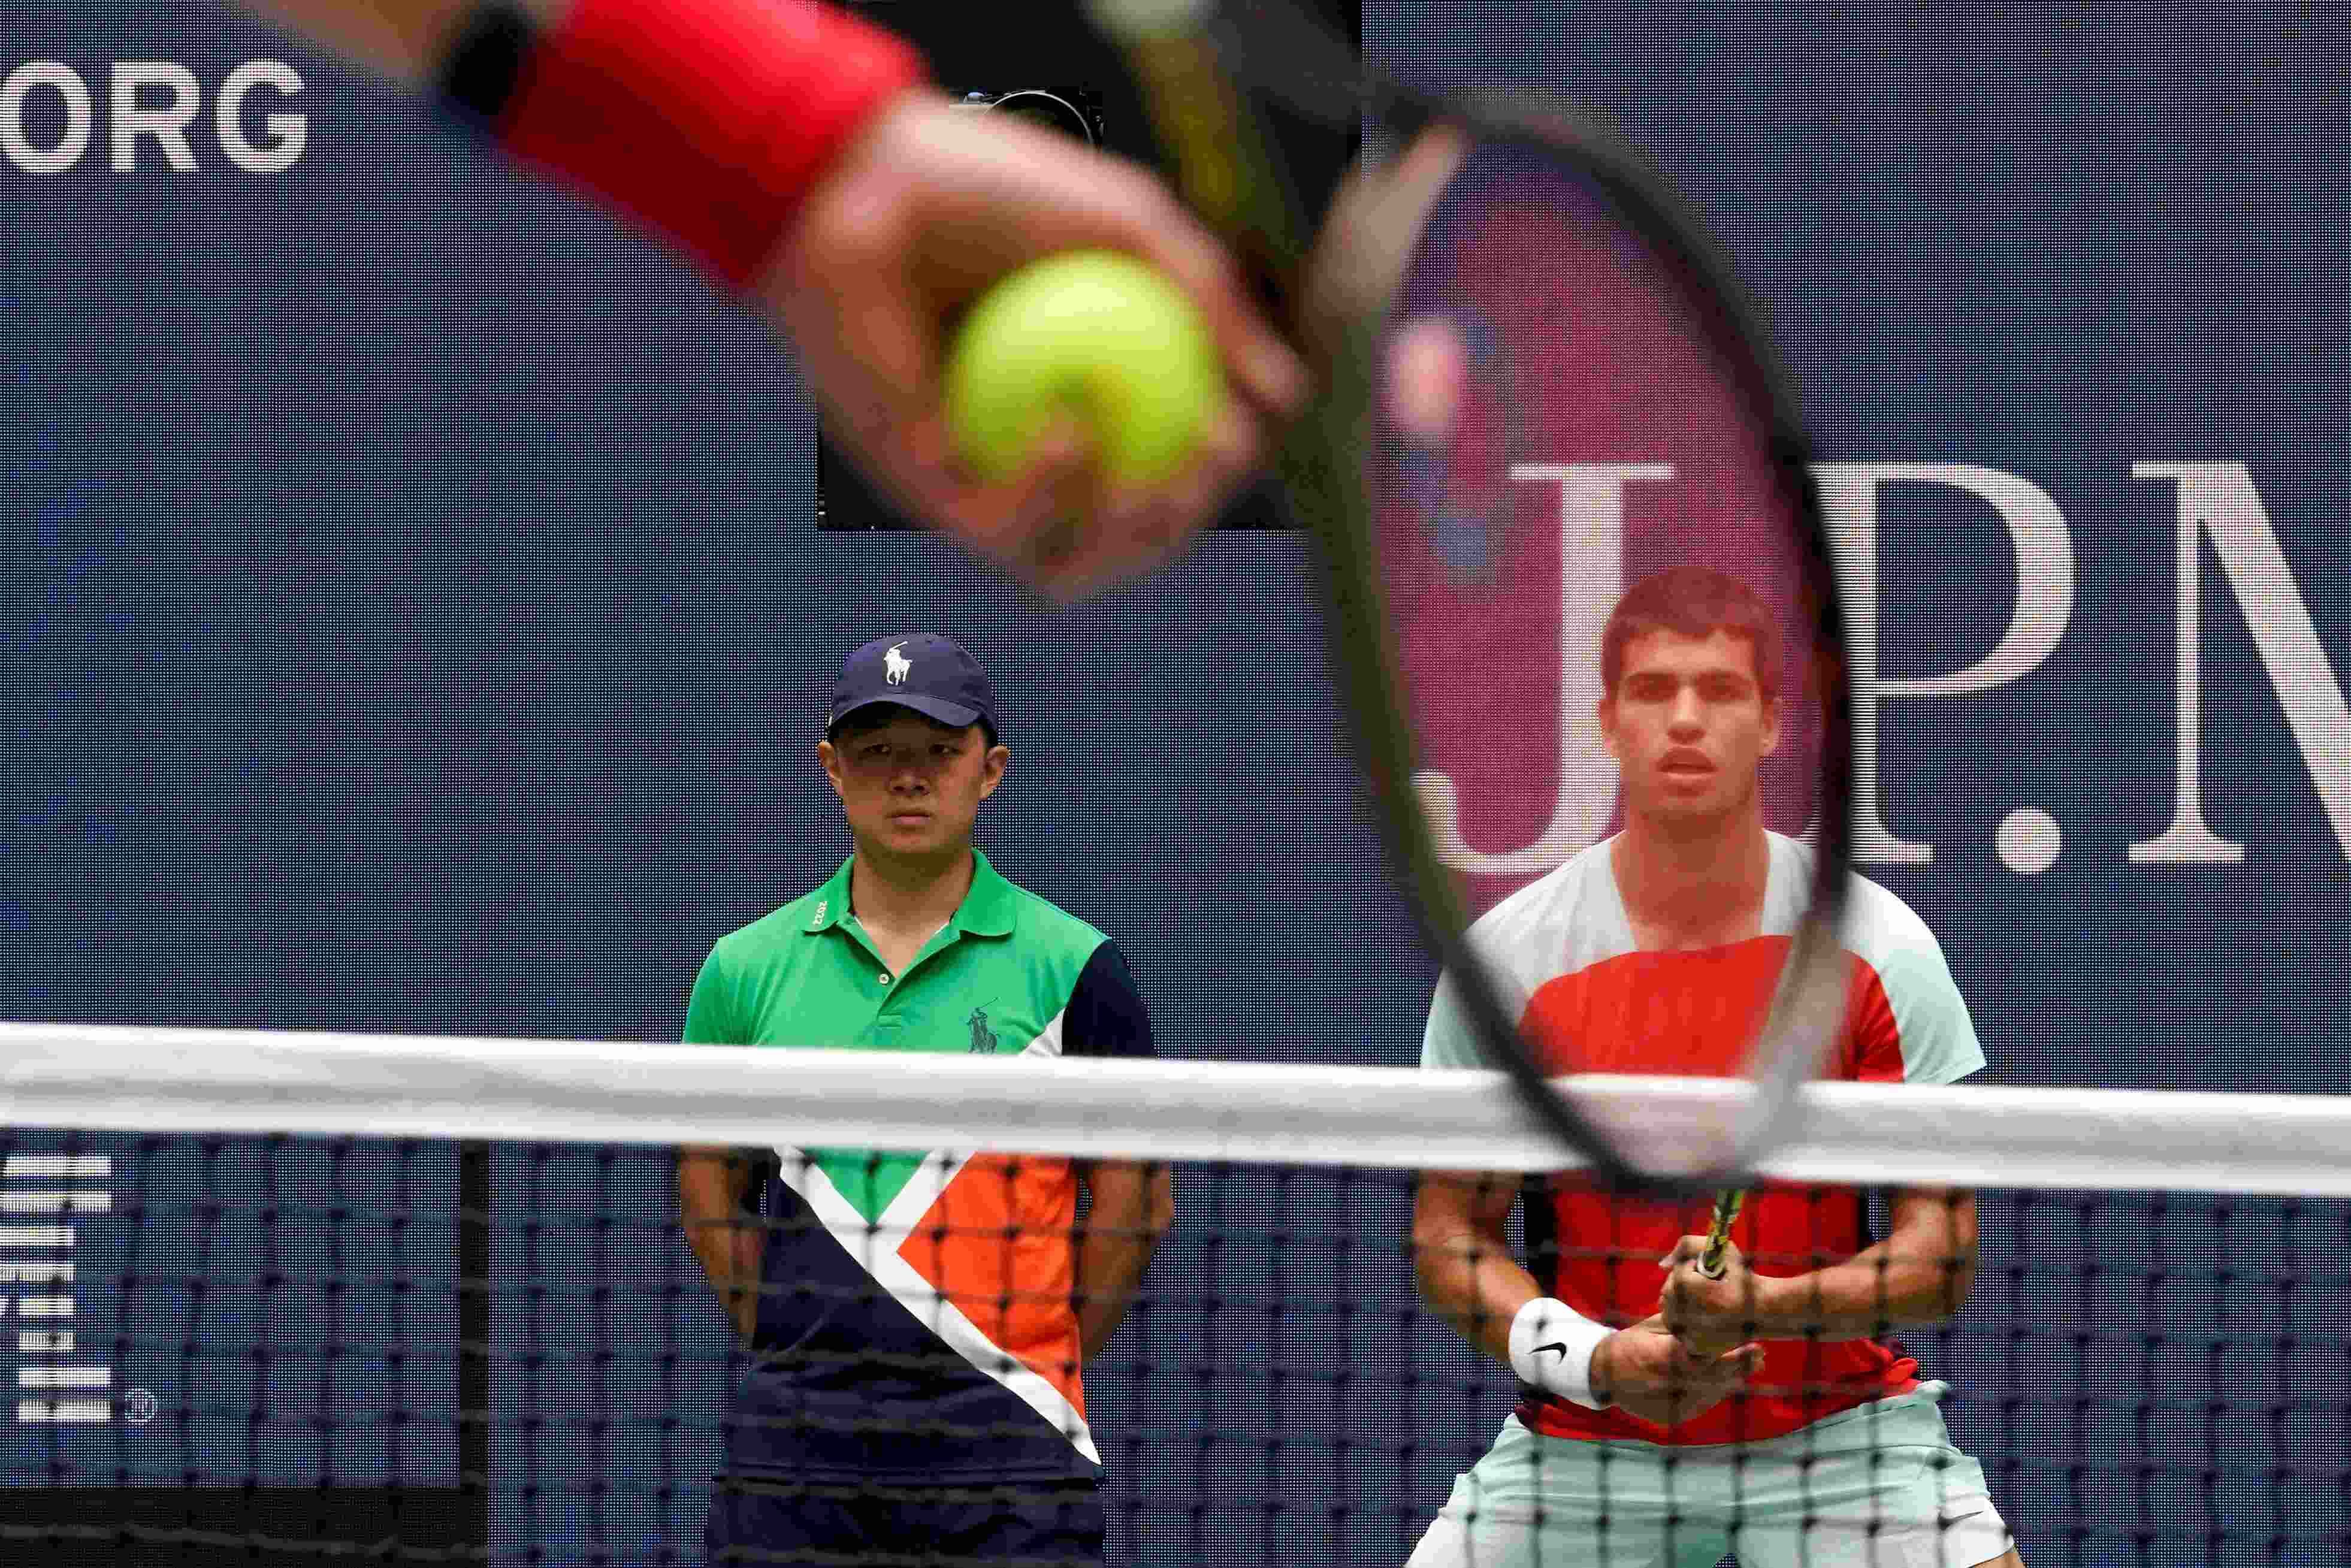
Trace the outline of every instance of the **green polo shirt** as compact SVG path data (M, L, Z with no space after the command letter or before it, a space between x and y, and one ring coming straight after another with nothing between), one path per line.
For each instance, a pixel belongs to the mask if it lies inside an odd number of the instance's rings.
M977 851L971 886L954 915L901 973L885 967L850 907L851 860L815 891L719 939L700 971L690 998L684 1040L713 1044L996 1054L1152 1055L1150 1026L1123 957L1105 934L1006 879ZM810 1149L837 1187L871 1218L877 1218L925 1156L848 1149Z

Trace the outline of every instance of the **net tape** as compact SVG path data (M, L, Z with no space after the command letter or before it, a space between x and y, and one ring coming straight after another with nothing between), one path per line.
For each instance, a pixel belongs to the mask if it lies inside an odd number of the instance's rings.
M1553 1171L1580 1164L1538 1126L1500 1073L1198 1060L1106 1061L432 1037L0 1022L0 1124L146 1133L273 1134L627 1144L840 1145L913 1150L967 1145L977 1126L1003 1151L1138 1159L1259 1161L1297 1165ZM1820 1082L1808 1087L1791 1138L1759 1162L1758 1174L1795 1181L1858 1184L1917 1180L1924 1164L1938 1180L1962 1185L2351 1197L2351 1096ZM1712 1147L1754 1091L1739 1080L1606 1076L1573 1079L1568 1085L1626 1145L1669 1167L1678 1148Z

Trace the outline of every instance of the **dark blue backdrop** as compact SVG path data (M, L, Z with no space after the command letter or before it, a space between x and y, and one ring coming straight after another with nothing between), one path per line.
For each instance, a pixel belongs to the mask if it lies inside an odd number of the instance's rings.
M9 482L0 572L6 766L0 779L0 1017L643 1039L674 1037L692 970L714 936L811 885L845 847L810 755L822 689L841 652L877 632L933 625L968 640L998 677L1016 761L984 841L1010 874L1114 932L1132 954L1169 1054L1332 1061L1412 1061L1429 976L1380 870L1339 741L1295 538L1225 535L1144 589L1051 612L925 537L817 533L808 400L765 333L632 236L479 159L419 114L264 31L196 7L17 0L1 30L0 73L55 59L89 84L96 124L78 163L41 175L0 158L0 468ZM1773 313L1828 460L1975 467L2044 548L2060 533L2074 573L2063 626L1955 695L1886 695L1875 746L1885 826L1933 858L1869 867L1940 933L2001 1082L2339 1092L2351 915L2350 557L2342 528L2351 299L2340 253L2351 202L2342 33L2284 7L2219 23L2207 6L1739 6L1372 2L1365 47L1430 83L1539 82L1612 109L1705 209ZM2344 1207L2262 1201L2082 1207L2064 1197L1991 1204L1988 1274L1962 1326L1927 1352L2036 1563L2343 1561L2347 1545ZM1187 1173L1152 1303L1092 1385L1125 1506L1122 1551L1165 1562L1393 1561L1502 1414L1499 1385L1410 1303L1400 1187ZM202 1154L120 1141L120 1173L170 1224L81 1226L83 1336L189 1421L0 1438L15 1479L450 1480L448 1362L326 1351L399 1311L420 1346L448 1319L447 1250L433 1228L329 1239L333 1207L447 1203L448 1153ZM514 1150L496 1163L496 1543L517 1561L693 1561L727 1351L684 1250L665 1230L666 1166L656 1155ZM2003 513L1947 482L1878 491L1879 677L1898 684L1966 670L2000 643L2020 596ZM2235 862L2133 861L2174 814L2181 483L2141 465L2197 464L2225 546L2197 537L2202 813ZM183 172L149 141L115 170L107 82L124 60L182 63L204 93ZM307 86L246 100L247 139L275 112L304 117L302 155L280 173L238 168L212 124L221 84L253 58L291 61ZM2008 869L1995 835L2020 808L2049 813L2062 848L2039 874ZM208 1310L105 1284L130 1260L214 1281ZM242 1394L229 1378L269 1323L284 1337L278 1382ZM1364 1374L1336 1386L1303 1373L1339 1333ZM47 88L20 121L37 151L70 129Z

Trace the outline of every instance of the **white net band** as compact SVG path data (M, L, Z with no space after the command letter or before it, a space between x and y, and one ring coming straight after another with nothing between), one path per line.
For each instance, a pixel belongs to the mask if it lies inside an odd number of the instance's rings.
M646 1044L0 1023L0 1124L157 1134L263 1134L760 1146L835 1145L908 1149L968 1146L977 1128L1008 1152L1145 1159L1262 1161L1297 1165L1546 1171L1579 1163L1533 1124L1499 1073L1207 1061L1096 1061ZM2351 1196L2351 1097L1822 1082L1808 1089L1796 1136L1761 1162L1761 1174L1790 1180L1862 1184L1930 1179L1953 1185ZM1569 1088L1625 1138L1669 1159L1675 1146L1708 1146L1751 1092L1737 1081L1620 1076L1573 1079Z

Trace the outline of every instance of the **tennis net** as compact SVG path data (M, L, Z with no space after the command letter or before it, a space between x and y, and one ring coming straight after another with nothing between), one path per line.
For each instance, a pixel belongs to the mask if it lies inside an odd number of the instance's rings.
M1538 1188L1573 1179L1498 1077L1355 1068L1026 1060L0 1024L0 1293L16 1394L0 1439L0 1557L59 1563L701 1563L714 1477L769 1428L825 1460L749 1478L796 1518L902 1494L853 1481L841 1454L961 1456L940 1478L979 1514L1031 1508L1040 1477L1033 1437L1098 1454L1109 1562L1405 1563L1442 1512L1463 1523L1461 1563L1520 1538L1541 1563L1694 1561L1718 1536L1750 1563L1903 1562L1901 1491L1929 1497L1930 1561L1967 1561L1980 1490L2031 1564L2339 1564L2351 1555L2351 1102L2336 1099L1823 1084L1735 1239L1780 1275L1844 1250L1832 1186L1974 1189L1981 1252L1957 1314L1897 1330L1923 1394L1858 1405L1818 1328L1773 1402L1748 1387L1689 1418L1691 1434L1747 1440L1655 1445L1509 1436L1517 1386L1416 1291L1416 1172L1480 1171ZM914 1301L903 1265L932 1280L1027 1244L1022 1226L908 1190L1047 1182L1063 1157L1171 1165L1176 1215L1118 1332L1084 1366L1081 1396L1037 1332L990 1360L1039 1301L999 1269L983 1292L939 1284L925 1344L802 1333L790 1400L745 1401L778 1362L739 1346L678 1218L676 1146L778 1151L769 1175L805 1201L743 1222L760 1237L813 1228L863 1270L845 1291L807 1275L761 1280L767 1338L821 1306ZM1547 1274L1657 1272L1646 1232L1604 1221L1561 1226L1550 1201L1514 1211L1508 1244ZM1592 1084L1603 1114L1652 1130L1720 1117L1739 1084L1614 1078ZM866 1545L745 1548L743 1562L944 1563L955 1543L912 1529ZM917 1397L946 1367L977 1368L1013 1399ZM1865 1241L1900 1219L1882 1192L1854 1213ZM1813 1258L1790 1252L1786 1214L1820 1215ZM815 1170L847 1211L810 1200Z

